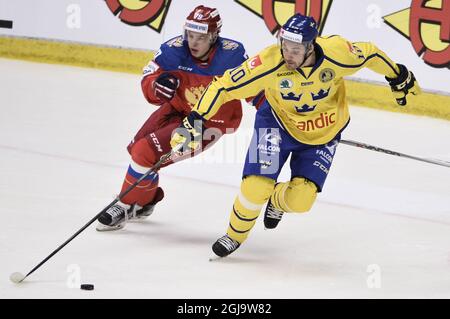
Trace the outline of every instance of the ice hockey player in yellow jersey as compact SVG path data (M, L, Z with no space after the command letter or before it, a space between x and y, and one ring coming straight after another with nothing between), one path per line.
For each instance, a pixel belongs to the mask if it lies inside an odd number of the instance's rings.
M265 49L236 68L229 70L221 77L215 78L183 123L186 134L174 133L171 142L172 147L182 144L190 149L198 147L204 120L210 119L227 101L255 96L263 90L266 100L258 110L255 119L255 130L246 158L240 190L232 207L227 234L216 241L212 247L215 254L223 258L236 250L247 238L265 203L264 224L267 229L276 228L284 213L301 213L309 211L315 201L317 193L321 192L343 131L350 120L343 77L351 75L363 68L367 68L386 77L398 105L405 105L407 94L420 94L420 89L413 74L403 65L394 63L385 53L369 42L350 42L340 36L318 37L317 25L313 18L296 13L282 27L279 34L279 43ZM277 183L278 174L290 155L291 181Z

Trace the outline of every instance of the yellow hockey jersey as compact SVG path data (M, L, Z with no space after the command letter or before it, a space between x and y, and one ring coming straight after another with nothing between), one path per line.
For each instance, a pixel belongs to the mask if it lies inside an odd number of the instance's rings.
M222 77L216 77L193 109L205 119L209 119L214 116L222 104L234 99L242 99L256 95L263 90L275 116L286 131L297 140L303 143L314 145L325 144L334 138L345 126L348 122L350 117L345 92L343 77L353 74L362 68L366 67L380 74L393 78L397 77L399 70L396 64L372 43L364 42L358 42L352 43L339 36L319 37L316 42L316 62L314 66L289 70L284 62L279 45L273 45L268 47L236 68L226 71Z

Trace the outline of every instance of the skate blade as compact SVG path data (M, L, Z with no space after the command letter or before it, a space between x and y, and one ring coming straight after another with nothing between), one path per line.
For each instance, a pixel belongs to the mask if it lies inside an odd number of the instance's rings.
M120 224L113 226L106 225L99 223L98 223L96 227L96 230L100 232L111 231L119 230L123 228L124 226L124 224Z
M149 215L140 215L129 219L129 221L136 221L143 220L149 217L152 214L147 214Z
M226 257L222 257L215 255L214 255L209 258L209 262L213 262L218 261Z
M132 221L138 221L143 220L147 218L153 214L153 208L145 213L137 215L137 214L132 216L131 218L130 216L128 221L134 222Z

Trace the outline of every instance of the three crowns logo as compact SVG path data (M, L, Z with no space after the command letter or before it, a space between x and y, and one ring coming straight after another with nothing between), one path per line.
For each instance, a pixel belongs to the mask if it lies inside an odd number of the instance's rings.
M293 92L290 92L286 94L284 94L280 92L282 99L286 100L295 101L300 101L302 94L297 95Z
M385 23L407 38L411 43L416 53L429 65L438 68L450 68L450 1L446 0L412 0L410 8L407 8L383 17Z
M315 110L316 106L317 105L313 105L311 106L307 104L305 104L299 107L298 106L294 106L297 112L300 113L310 112Z
M312 92L311 91L311 96L313 101L319 100L327 97L328 96L331 89L331 87L326 90L322 89L316 94Z

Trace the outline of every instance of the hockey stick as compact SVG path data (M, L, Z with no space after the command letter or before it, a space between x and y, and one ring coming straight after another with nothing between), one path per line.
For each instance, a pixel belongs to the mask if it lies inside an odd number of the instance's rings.
M152 174L156 174L156 170L173 154L179 151L182 146L181 144L173 149L169 152L161 156L160 160L152 167L141 177L134 183L128 187L125 191L120 194L107 206L95 216L87 223L55 250L37 265L29 272L25 276L18 272L16 272L10 275L10 280L15 283L19 283L21 282L39 268L47 261L64 247L95 221L99 218L100 215L106 211L120 200L138 185L144 179Z
M397 156L411 159L429 163L447 167L450 167L450 162L448 162L440 160L435 160L413 156L389 150L363 143L350 140L341 140L340 143L348 145L362 148L370 150L384 153Z

